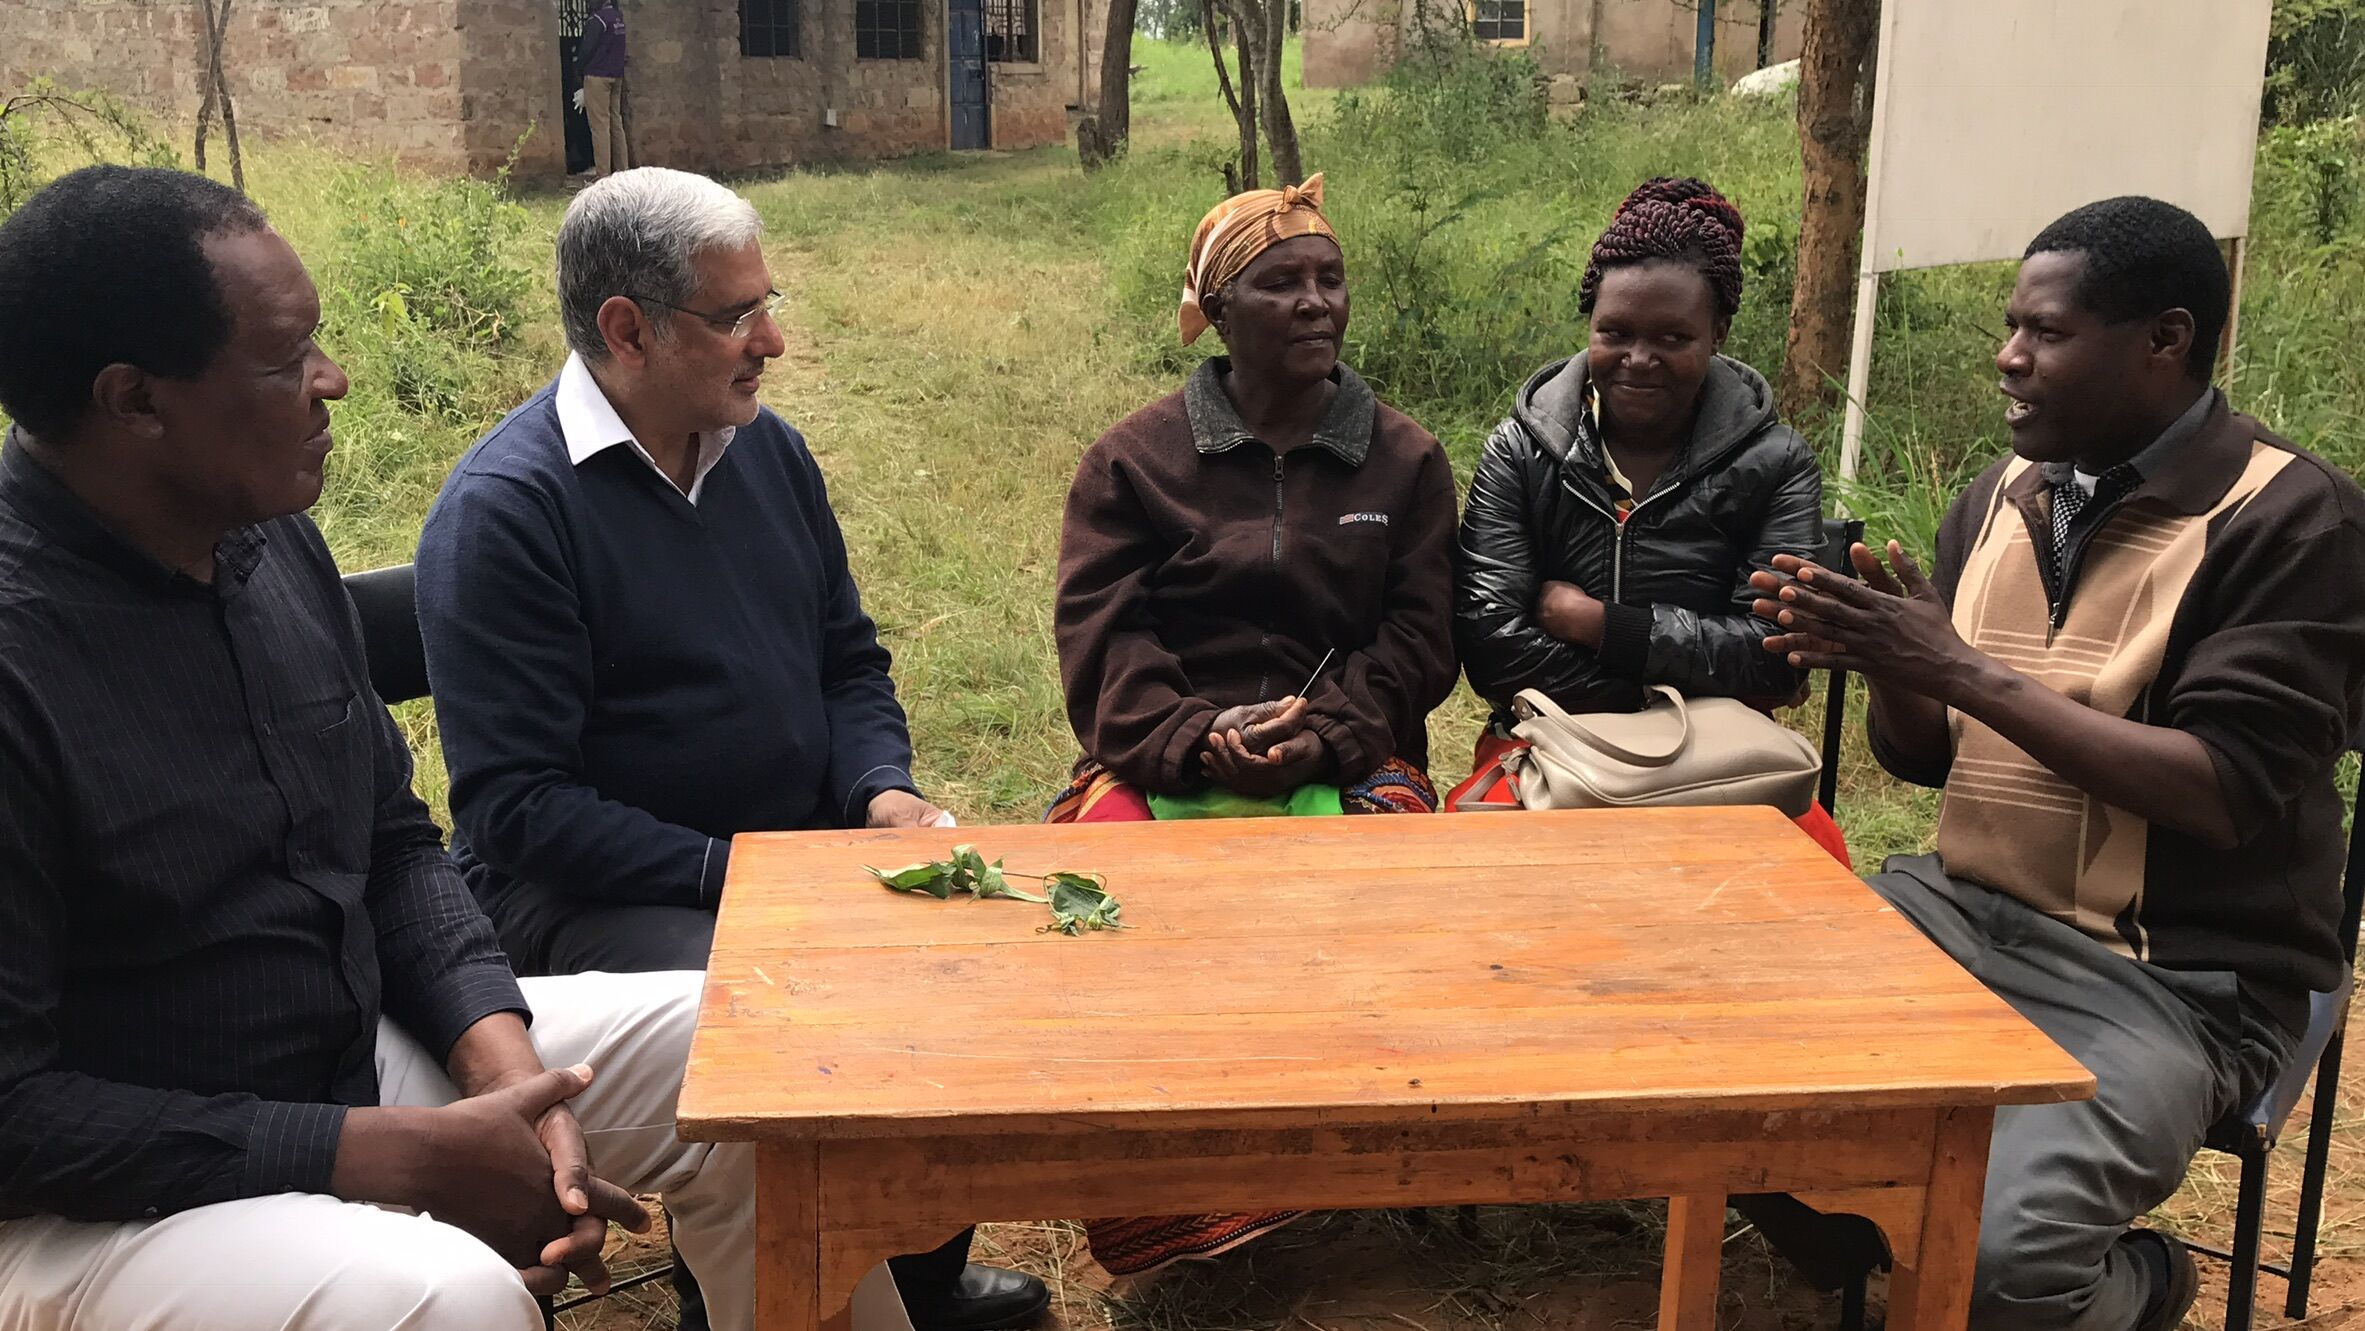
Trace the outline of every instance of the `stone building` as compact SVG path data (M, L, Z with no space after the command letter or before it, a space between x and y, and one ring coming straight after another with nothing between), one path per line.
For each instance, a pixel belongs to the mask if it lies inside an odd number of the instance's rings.
M1481 41L1530 49L1553 87L1554 101L1569 101L1596 70L1641 83L1689 82L1693 76L1700 0L1303 0L1304 80L1309 87L1340 87L1366 83L1388 66L1420 22L1466 25ZM1725 82L1757 68L1761 17L1773 5L1771 62L1795 59L1803 42L1803 0L1721 0L1716 9L1715 69Z
M1095 86L1102 0L620 0L630 40L627 104L637 162L719 173L815 161L882 157L934 149L1031 146L1061 141ZM233 0L223 59L243 135L306 134L360 153L390 153L418 167L489 174L517 150L519 175L553 177L569 168L569 137L585 142L567 94L580 80L572 65L585 0ZM0 95L45 74L67 87L104 87L165 118L184 123L196 113L205 61L199 0L0 0Z

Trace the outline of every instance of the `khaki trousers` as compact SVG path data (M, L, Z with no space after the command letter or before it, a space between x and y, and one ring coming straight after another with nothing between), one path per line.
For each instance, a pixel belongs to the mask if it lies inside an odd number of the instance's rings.
M151 1221L82 1223L45 1215L0 1222L0 1331L392 1331L396 1328L541 1331L541 1314L514 1271L475 1237L435 1219L319 1195L290 1193L200 1207ZM660 1193L674 1219L674 1242L705 1288L714 1331L750 1331L753 1326L753 1168L751 1147L680 1142L673 1118L696 1017L702 973L676 971L524 979L533 1042L547 1066L589 1063L597 1076L574 1102L597 1173L638 1194ZM402 1030L382 1022L377 1049L382 1104L437 1107L458 1097L444 1072ZM857 1317L857 1325L909 1328L893 1304L887 1319Z
M603 178L613 173L630 169L632 164L623 114L621 79L588 76L583 79L584 108L589 124L594 156L595 175Z

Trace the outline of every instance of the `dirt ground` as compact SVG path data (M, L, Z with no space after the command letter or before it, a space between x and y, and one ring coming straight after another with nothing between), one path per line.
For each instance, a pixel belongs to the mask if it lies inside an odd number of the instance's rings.
M1616 1331L1654 1326L1663 1207L1643 1202L1561 1207L1484 1207L1469 1221L1454 1209L1345 1213L1315 1217L1211 1263L1184 1264L1147 1281L1115 1282L1090 1259L1077 1228L1065 1222L990 1225L981 1229L975 1259L1023 1268L1046 1278L1055 1296L1047 1331ZM2365 1134L2358 1130L2365 1086L2344 1076L2309 1317L2296 1323L2281 1316L2285 1286L2272 1276L2261 1279L2258 1327L2365 1328ZM1836 1326L1839 1301L1803 1286L1736 1217L1725 1250L1722 1331L1798 1331ZM2204 1152L2180 1194L2153 1215L2151 1223L2217 1246L2229 1246L2237 1175L2233 1159ZM660 1331L676 1325L672 1291L662 1281L591 1303L560 1318L567 1331ZM2266 1245L2270 1261L2288 1257L2306 1129L2303 1108L2271 1163ZM2225 1267L2202 1258L2202 1294L2185 1326L2193 1331L2222 1326ZM662 1261L663 1244L621 1236L615 1252L620 1275Z

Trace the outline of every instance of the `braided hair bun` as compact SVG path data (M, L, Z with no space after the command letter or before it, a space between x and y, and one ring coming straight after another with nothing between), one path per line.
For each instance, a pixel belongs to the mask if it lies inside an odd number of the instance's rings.
M1579 311L1590 314L1594 309L1603 275L1609 269L1656 260L1669 260L1692 266L1709 283L1720 317L1731 319L1739 309L1743 288L1741 244L1746 224L1738 209L1711 186L1695 178L1656 177L1633 190L1619 206L1610 223L1594 245L1580 288Z

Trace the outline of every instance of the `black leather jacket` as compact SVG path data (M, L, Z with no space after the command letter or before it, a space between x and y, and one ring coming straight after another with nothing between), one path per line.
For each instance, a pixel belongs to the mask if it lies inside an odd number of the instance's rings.
M1685 694L1787 700L1797 689L1799 674L1761 645L1774 626L1751 616L1748 577L1783 552L1812 557L1821 547L1822 496L1819 466L1806 441L1776 418L1771 389L1754 369L1722 355L1712 364L1689 445L1619 525L1601 443L1586 397L1587 362L1580 356L1544 367L1522 388L1512 415L1491 433L1473 479L1457 542L1454 634L1471 684L1503 721L1518 690L1537 687L1571 710L1631 710L1640 706L1645 684L1669 684ZM1547 636L1533 614L1538 587L1551 579L1573 582L1606 603L1603 645L1595 651Z

